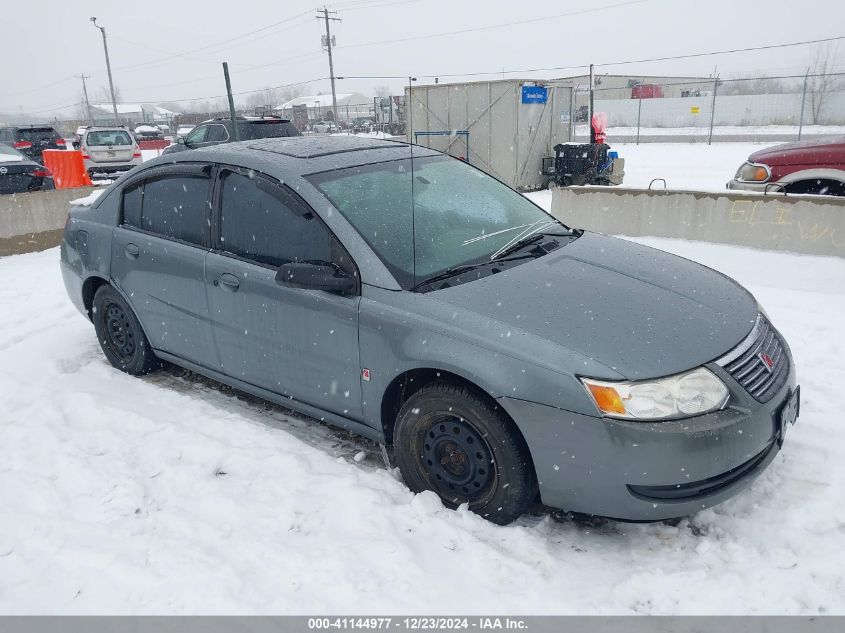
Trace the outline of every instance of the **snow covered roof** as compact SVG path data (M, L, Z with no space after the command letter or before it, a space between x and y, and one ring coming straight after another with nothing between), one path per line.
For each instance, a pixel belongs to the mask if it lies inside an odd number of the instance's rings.
M277 107L282 110L291 108L296 106L317 107L332 107L332 94L325 94L297 97ZM336 98L338 105L362 105L373 103L371 98L359 93L337 93Z

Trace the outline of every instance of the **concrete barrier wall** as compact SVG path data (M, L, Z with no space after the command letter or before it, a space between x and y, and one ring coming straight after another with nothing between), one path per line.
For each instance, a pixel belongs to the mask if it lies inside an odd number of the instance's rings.
M567 225L613 235L666 237L746 246L764 249L818 255L845 257L845 199L813 196L792 196L737 193L664 192L604 187L570 187L553 190L551 213Z
M6 195L0 196L0 256L40 250L54 246L59 243L66 219L70 201L87 196L94 187L79 188Z

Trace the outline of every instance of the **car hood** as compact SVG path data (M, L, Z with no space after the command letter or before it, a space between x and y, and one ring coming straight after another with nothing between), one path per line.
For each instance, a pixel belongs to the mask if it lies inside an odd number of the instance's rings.
M773 166L778 165L828 165L845 163L845 136L824 141L815 140L781 144L755 152L749 157L749 161L755 163L762 163Z
M559 346L588 358L629 379L645 379L675 374L714 360L739 344L752 328L758 313L756 300L747 290L721 273L677 256L616 238L585 232L581 237L543 257L478 280L435 291L427 296L506 325L510 329L550 341L550 353L561 352ZM579 367L560 367L564 371L578 375ZM521 338L513 335L514 345Z

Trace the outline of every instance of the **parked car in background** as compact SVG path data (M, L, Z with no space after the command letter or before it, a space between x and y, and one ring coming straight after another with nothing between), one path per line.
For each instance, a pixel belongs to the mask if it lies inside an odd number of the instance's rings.
M586 122L589 117L589 105L582 105L577 108L575 115L575 122Z
M177 143L180 139L184 140L185 137L193 130L195 126L191 124L182 124L177 127L176 134Z
M27 126L5 127L0 128L0 142L10 145L38 164L43 164L42 152L46 149L66 149L66 141L55 129L47 125L39 126Z
M336 133L340 131L339 126L335 123L331 121L320 120L315 122L311 126L311 131L318 133Z
M434 491L448 508L463 505L491 521L507 524L536 502L564 510L631 520L658 520L690 515L735 495L771 463L798 415L799 391L789 346L750 293L725 275L680 257L620 239L567 227L522 195L470 164L427 148L350 136L313 136L209 147L149 161L104 192L91 207L71 207L61 247L61 271L70 300L93 324L105 357L121 371L140 376L169 361L263 398L358 433L386 446L412 492Z
M74 135L72 143L74 149L77 150L80 148L81 139L83 134L90 126L88 125L80 125L77 129Z
M228 118L218 118L206 121L198 125L181 140L177 137L177 143L165 148L162 154L169 154L187 150L233 142L235 137L232 121ZM239 140L248 140L296 136L301 136L301 132L287 119L270 116L263 117L237 117L238 133Z
M171 126L166 123L157 123L156 126L164 135L170 134L171 130Z
M845 196L845 136L837 139L806 141L777 145L751 154L746 162L739 167L733 180L727 182L727 189L738 190L781 192L799 194L811 194Z
M51 172L42 165L5 143L0 143L0 194L9 194L54 189L54 184Z
M142 123L135 126L134 131L135 136L139 141L148 140L164 140L164 134L155 123Z
M351 123L352 131L357 133L364 132L371 132L375 125L375 121L373 117L357 117L353 118Z
M80 148L86 169L92 178L105 178L128 171L142 162L142 155L139 146L126 128L122 127L107 127L88 127L81 136Z

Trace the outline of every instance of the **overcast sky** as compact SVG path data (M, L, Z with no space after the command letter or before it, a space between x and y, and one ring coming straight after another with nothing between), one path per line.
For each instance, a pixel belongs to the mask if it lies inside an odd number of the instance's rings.
M433 82L431 75L494 72L476 79L502 77L502 71L622 61L809 40L845 35L845 4L840 0L639 0L597 0L592 4L579 0L347 0L329 4L343 21L331 23L336 37L335 65L336 75L416 75L423 82ZM235 93L327 77L329 64L319 45L324 26L314 16L317 3L307 0L250 0L241 3L216 0L145 0L138 2L107 0L39 0L35 2L3 2L0 75L0 112L34 112L46 118L73 112L81 96L81 82L72 75L87 73L93 102L108 86L100 34L88 19L93 15L107 29L113 74L123 102L166 102L218 96L225 93L220 61L229 61ZM812 47L803 46L766 51L598 68L596 72L710 76L716 66L722 78L745 74L793 74L805 71ZM347 79L338 82L338 92L373 93L375 86L388 85L398 93L404 83L398 79ZM550 77L577 74L578 69L543 72L522 72L507 77ZM328 80L309 84L309 95L329 91ZM845 39L839 44L840 69L845 69Z

